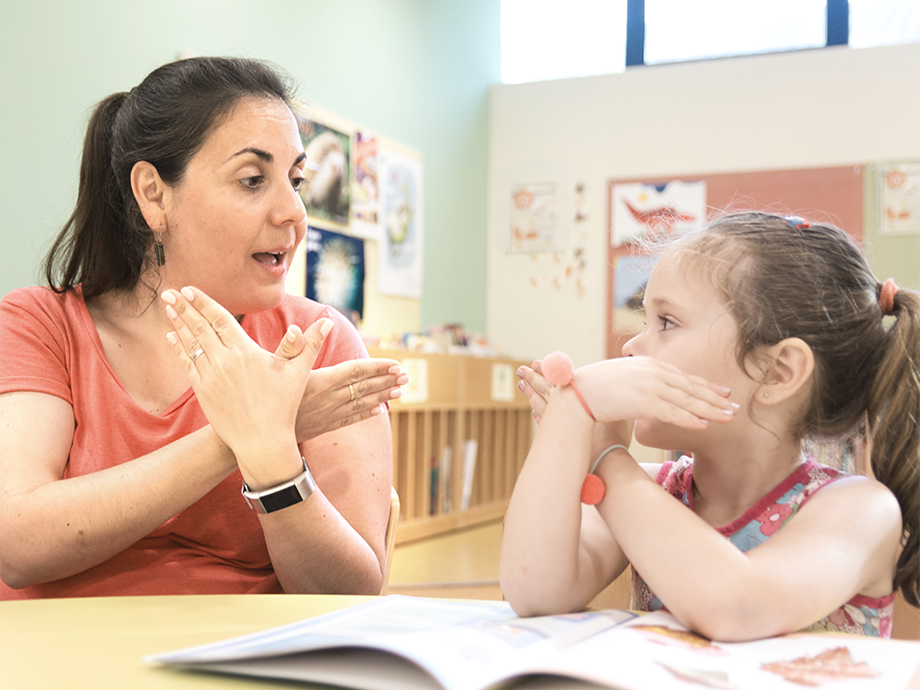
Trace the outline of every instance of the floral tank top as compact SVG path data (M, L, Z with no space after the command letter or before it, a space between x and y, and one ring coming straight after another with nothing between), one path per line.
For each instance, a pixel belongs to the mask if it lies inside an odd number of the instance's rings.
M746 552L767 540L781 529L816 491L846 474L818 463L813 458L809 458L776 487L736 520L717 530L742 551ZM886 638L890 637L893 616L894 598L893 594L880 599L856 595L841 607L805 629L811 631L830 631ZM678 461L664 463L657 478L657 484L692 510L692 458L683 455ZM642 611L667 610L638 572L633 569L631 608Z

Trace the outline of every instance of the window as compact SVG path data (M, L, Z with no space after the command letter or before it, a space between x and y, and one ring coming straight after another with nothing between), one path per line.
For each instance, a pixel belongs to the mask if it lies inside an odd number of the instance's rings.
M854 48L861 48L912 42L920 42L920 4L915 0L849 0L849 45Z
M826 4L823 0L677 0L645 0L645 64L651 64L821 47L825 47L827 24Z
M718 0L501 0L501 73L504 84L621 72L629 65L654 64L849 44L856 48L920 41L920 2L914 0Z
M501 0L501 77L504 84L622 72L625 68L626 16L627 0Z

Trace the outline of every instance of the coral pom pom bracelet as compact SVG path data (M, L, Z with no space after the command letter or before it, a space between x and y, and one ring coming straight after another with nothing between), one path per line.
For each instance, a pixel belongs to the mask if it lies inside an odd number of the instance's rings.
M573 382L574 370L571 360L565 353L556 351L546 356L542 363L542 373L551 384L562 386L570 386L591 419L595 419L589 407ZM596 505L600 503L606 492L606 488L602 479L594 473L598 465L607 454L618 449L628 450L626 446L619 444L615 444L605 449L594 462L583 483L580 496L582 503L589 505Z

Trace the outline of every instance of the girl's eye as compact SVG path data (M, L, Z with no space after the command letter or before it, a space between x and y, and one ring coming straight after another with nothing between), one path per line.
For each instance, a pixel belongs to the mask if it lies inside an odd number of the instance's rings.
M664 316L660 316L659 319L661 326L661 330L664 331L669 330L675 327L677 325L668 317Z
M264 179L260 174L259 176L254 176L241 179L241 184L245 187L249 189L255 189L261 185Z

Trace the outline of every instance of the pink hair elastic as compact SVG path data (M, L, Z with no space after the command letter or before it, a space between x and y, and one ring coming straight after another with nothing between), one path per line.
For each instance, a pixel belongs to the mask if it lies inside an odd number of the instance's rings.
M894 308L894 299L899 289L894 280L890 278L886 280L881 289L879 299L879 305L884 315L892 315Z
M542 370L543 374L547 380L555 385L564 386L569 385L575 393L590 418L594 421L595 419L589 407L573 382L574 370L571 360L567 354L558 351L549 354L542 360Z

